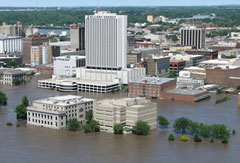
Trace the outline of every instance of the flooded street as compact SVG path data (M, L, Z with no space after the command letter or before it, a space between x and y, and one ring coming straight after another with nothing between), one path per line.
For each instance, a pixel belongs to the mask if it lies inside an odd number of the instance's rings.
M70 132L66 130L53 130L44 128L22 125L18 128L15 127L16 117L14 110L16 106L21 103L21 99L25 94L30 101L47 97L67 94L55 91L37 88L37 79L34 79L26 85L10 88L0 88L8 96L8 106L0 108L0 163L15 163L13 162L35 163L50 162L48 163L91 162L89 163L98 162L128 162L139 163L143 162L150 163L214 163L239 162L240 158L240 108L237 107L237 96L231 96L231 100L225 102L217 105L215 103L216 98L219 98L218 95L212 95L211 99L196 103L187 103L164 101L153 101L158 103L158 113L169 119L171 123L171 129L167 130L153 130L149 136L121 135L117 135L105 133L96 133L86 134L82 131L74 132ZM230 129L236 129L237 135L230 138L228 146L220 143L222 142L216 140L214 144L209 143L209 140L203 140L203 142L198 144L193 142L192 137L189 142L181 142L179 137L173 142L168 142L167 138L171 132L174 120L183 116L195 121L210 124L219 123L224 124ZM86 92L74 92L71 94L97 99L112 98L117 97L117 98L126 96L127 95L117 93L113 94L98 94ZM14 122L14 126L8 128L5 124L9 121Z

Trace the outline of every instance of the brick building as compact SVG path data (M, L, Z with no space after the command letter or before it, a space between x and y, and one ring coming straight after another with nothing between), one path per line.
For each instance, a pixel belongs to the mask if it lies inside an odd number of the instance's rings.
M174 71L175 73L179 73L179 71L183 70L185 68L186 62L184 61L174 60L176 61L173 60L171 61L170 62L170 68L169 66L170 71Z
M219 58L218 57L218 51L216 50L209 50L211 49L207 50L196 50L192 49L194 50L186 50L185 52L186 54L197 55L202 55L204 56L206 60L215 59Z
M220 86L221 87L231 87L236 88L236 87L240 82L240 67L238 66L217 66L215 67L206 69L206 83L209 84L215 84Z
M147 77L146 77L130 82L128 86L129 86L129 96L131 97L135 97L139 96L149 98L156 98L160 99L163 92L167 90L172 89L176 87L176 81L175 79L167 78L148 77Z

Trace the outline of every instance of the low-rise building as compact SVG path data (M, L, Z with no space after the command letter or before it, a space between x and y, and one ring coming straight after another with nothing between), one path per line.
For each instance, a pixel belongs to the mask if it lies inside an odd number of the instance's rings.
M133 81L129 83L128 88L129 86L129 96L131 97L135 97L139 96L149 98L156 98L161 99L161 95L164 91L175 88L176 86L176 81L175 79L167 78L149 77L144 77Z
M65 55L67 56L54 57L54 75L58 76L59 77L71 77L77 73L76 70L76 69L80 67L84 67L85 65L85 56Z
M217 59L218 57L218 52L217 50L207 49L201 49L197 50L191 49L193 50L186 50L185 53L191 55L202 55L204 56L206 60Z
M147 122L151 129L155 129L157 125L157 109L156 104L149 101L144 98L138 98L140 97L136 98L132 98L116 99L104 100L98 101L94 107L93 111L94 119L98 121L99 122L100 130L101 131L109 132L113 133L114 132L113 128L115 123L116 124L121 124L122 126L126 126L131 128L135 125L137 121L143 121Z
M203 86L205 84L205 80L203 79L198 78L192 74L196 73L197 72L181 71L180 70L179 77L177 79L177 88L184 88L193 89Z
M0 84L3 85L14 85L18 82L20 83L26 79L26 73L24 71L15 69L1 69L0 72Z
M32 106L27 107L27 124L36 126L49 128L54 129L61 129L66 128L67 122L68 120L72 118L76 118L80 123L85 123L85 112L91 110L92 110L94 101L91 99L84 98L80 96L67 95L65 96L60 96L52 97L44 99L33 101Z

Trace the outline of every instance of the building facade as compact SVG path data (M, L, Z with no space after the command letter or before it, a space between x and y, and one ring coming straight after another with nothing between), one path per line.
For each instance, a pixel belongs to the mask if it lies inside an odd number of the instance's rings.
M205 30L204 28L198 28L191 26L189 27L188 27L180 29L181 38L180 41L181 45L186 46L191 46L196 49L201 49L205 48L205 39L206 35Z
M18 36L9 36L5 37L0 37L0 54L6 54L21 53L22 51L22 37Z
M49 42L49 37L48 39L46 35L41 35L38 33L36 33L36 34L28 36L28 37L22 39L23 43L23 53L22 51L23 59L23 63L27 64L31 64L31 46L38 46L43 45L43 43Z
M98 101L94 107L93 111L94 119L99 122L100 130L100 131L109 132L113 133L114 132L113 128L115 124L121 124L122 126L126 126L131 128L135 125L137 121L143 121L147 122L151 129L155 129L157 125L157 109L156 104L149 101L144 98L126 98L122 99L118 99L104 100Z
M8 24L4 22L3 22L1 27L0 25L0 36L23 36L24 32L23 34L23 28L21 22L17 22L17 24L12 25L8 25Z
M27 124L30 125L49 128L54 129L61 129L66 128L67 122L70 119L75 118L81 123L85 123L85 112L91 110L92 110L94 101L91 99L87 99L80 96L77 96L68 95L64 96L60 96L52 97L45 99L33 101L32 106L27 107Z
M13 69L0 69L0 84L3 85L11 85L11 86L16 84L16 82L20 82L20 83L24 80L26 79L26 73L24 71Z
M85 27L82 25L72 24L70 27L70 35L71 49L78 51L84 51L85 49Z

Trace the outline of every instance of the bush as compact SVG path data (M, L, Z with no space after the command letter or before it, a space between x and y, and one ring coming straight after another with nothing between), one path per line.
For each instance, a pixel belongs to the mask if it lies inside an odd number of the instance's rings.
M27 118L27 110L25 106L21 104L17 106L15 110L16 114L16 118L19 120L20 119L26 120Z
M11 122L7 122L7 124L5 125L9 126L13 126L13 123Z
M22 105L26 107L29 106L29 101L27 97L28 96L24 96L22 99Z
M169 123L168 119L163 116L159 115L158 119L159 121L159 125L162 126L166 126L166 128L169 124Z
M221 94L222 93L221 89L217 89L216 94Z
M236 132L234 128L232 131L232 135L236 135Z
M98 122L94 120L91 120L91 121L83 126L84 131L85 133L94 132L99 132L100 130L100 128Z
M223 98L216 100L215 104L216 103L217 104L227 101L231 99L229 96L224 96Z
M223 145L224 144L228 144L228 138L225 136L222 140Z
M201 142L202 141L201 138L197 135L194 136L194 141L197 142Z
M187 135L183 135L181 138L181 141L185 141L185 142L189 140L187 139L189 139Z
M170 134L168 138L169 141L174 141L175 139L173 134Z
M17 122L16 127L20 127L20 123L19 125Z
M79 121L75 118L71 118L73 119L69 119L67 125L68 130L71 131L76 131L80 129L80 125Z
M6 94L0 91L0 105L6 105L7 103L7 99Z
M137 135L148 135L150 130L150 126L146 123L148 122L141 121L137 121L134 127L133 128L133 133Z
M92 121L93 116L93 112L94 111L90 110L86 112L85 116L87 123L90 123L91 119Z
M114 127L114 134L123 134L123 128L121 124L115 124Z
M210 141L210 143L214 143L214 138L211 138Z
M187 126L188 128L190 121L186 118L183 117L176 119L174 124L174 128L175 130L179 130L183 133L186 132Z

